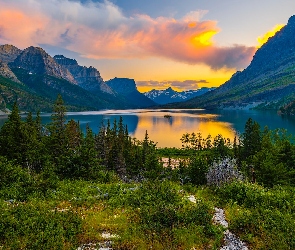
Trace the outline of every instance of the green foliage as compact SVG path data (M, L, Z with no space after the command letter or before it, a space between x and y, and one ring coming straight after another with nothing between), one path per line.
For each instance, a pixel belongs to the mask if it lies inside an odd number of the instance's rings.
M223 232L217 230L211 223L212 215L212 211L210 205L206 202L199 200L196 204L189 201L184 190L180 190L179 186L172 182L166 181L162 182L158 181L150 181L141 183L140 187L125 189L123 193L117 193L115 198L110 192L110 197L112 197L109 201L113 206L117 207L123 205L126 209L131 208L130 213L130 223L136 224L136 228L130 227L129 235L135 230L137 235L145 235L145 240L150 246L154 246L158 249L188 249L194 246L208 246L213 239L219 239ZM126 244L123 238L121 244ZM217 240L214 244L219 244ZM191 240L186 241L187 237ZM194 234L194 237L189 236Z
M14 82L11 80L0 75L0 89L2 98L0 107L2 110L6 108L11 109L17 99L21 110L23 110L35 112L39 110L46 111L52 111L52 100L49 99L43 96L36 95L36 92L30 90L26 85L19 83Z
M261 148L261 136L260 125L256 122L249 118L246 123L245 126L245 132L243 133L242 140L243 147L242 154L244 158L245 159L253 155L258 152Z
M45 203L14 203L10 204L5 202L0 203L1 208L0 221L0 244L7 249L72 249L77 243L77 236L81 231L82 219L73 211L59 212Z
M147 131L143 142L130 137L121 117L112 124L102 125L97 135L87 126L85 135L81 132L80 123L72 120L66 123L66 110L62 98L58 96L52 117L52 122L48 128L42 127L39 113L35 119L30 112L22 122L16 103L8 120L0 130L0 209L0 246L8 249L76 249L80 245L91 241L97 243L102 241L101 232L115 233L120 236L113 241L114 248L129 249L146 249L151 247L157 249L204 249L221 247L222 229L212 224L213 207L222 206L226 208L230 229L236 233L254 249L283 249L294 248L294 208L295 146L291 138L283 130L269 131L266 127L262 132L259 125L250 119L246 124L245 131L241 137L231 142L221 136L203 138L201 134L185 134L181 139L184 145L183 149L158 149L155 143L150 140ZM234 166L244 173L253 184L234 182L215 189L206 187L208 170L218 162L229 163L224 159L233 159ZM169 157L170 163L165 169L159 159L163 156ZM192 193L196 197L196 203L187 200Z
M252 249L293 249L295 246L295 234L294 215L295 209L294 203L295 197L294 188L278 186L272 189L266 189L257 184L241 183L236 182L227 185L220 189L216 190L221 203L227 203L227 208L230 222L229 225L230 229L239 234L242 238L242 239L247 241Z

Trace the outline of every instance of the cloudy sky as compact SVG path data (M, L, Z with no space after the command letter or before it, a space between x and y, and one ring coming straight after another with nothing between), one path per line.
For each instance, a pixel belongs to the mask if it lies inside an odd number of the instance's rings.
M44 48L50 55L61 54L76 59L80 65L93 66L99 70L102 76L106 80L116 77L134 78L140 91L149 90L153 88L162 89L171 86L177 90L186 89L194 89L206 86L217 86L228 80L233 73L248 66L259 45L268 37L272 30L277 30L282 27L295 12L295 0L289 0L147 0L29 0L0 0L0 44L12 44L22 49L32 45Z

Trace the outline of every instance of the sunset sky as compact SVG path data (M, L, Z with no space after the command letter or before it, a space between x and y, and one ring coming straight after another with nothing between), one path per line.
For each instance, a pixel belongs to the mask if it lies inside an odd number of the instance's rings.
M218 86L230 78L233 73L248 66L257 48L279 29L286 24L290 16L295 15L295 0L156 0L86 0L0 0L0 44L12 44L22 49L32 45L44 48L50 55L61 54L77 60L80 65L93 66L99 70L104 81L115 77L126 77L135 79L139 90L162 89L172 86L175 90L195 89L202 87Z

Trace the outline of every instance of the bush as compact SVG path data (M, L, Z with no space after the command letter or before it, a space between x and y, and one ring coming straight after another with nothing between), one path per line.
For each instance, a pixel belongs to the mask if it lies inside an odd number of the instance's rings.
M76 235L81 232L82 219L77 214L72 211L59 212L44 204L32 203L27 204L25 203L19 203L7 204L2 202L1 206L0 223L0 244L6 249L70 249L77 244L76 239Z
M212 166L209 169L206 175L207 183L207 184L212 185L220 186L225 183L229 183L234 181L237 180L243 180L244 178L243 176L237 168L236 165L236 160L234 159L228 158L224 158L223 160L216 162L214 162Z

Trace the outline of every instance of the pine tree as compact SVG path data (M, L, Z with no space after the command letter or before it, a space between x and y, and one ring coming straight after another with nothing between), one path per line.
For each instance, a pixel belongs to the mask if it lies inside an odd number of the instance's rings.
M87 123L86 130L86 135L83 141L81 148L80 160L80 164L81 168L80 169L80 173L76 173L80 176L88 179L95 178L97 172L99 168L99 162L97 158L97 153L95 147L95 139L92 131L88 124Z
M249 118L246 123L245 126L245 132L244 132L242 137L243 151L243 158L246 159L250 156L252 156L256 154L261 148L261 138L260 125L256 122Z
M58 157L62 155L66 146L66 136L65 132L66 128L66 108L62 99L61 95L59 94L55 103L54 106L53 114L51 115L52 121L50 125L49 124L50 140L50 150L54 158L57 160Z
M10 160L17 160L18 163L22 164L23 162L23 153L24 147L23 142L24 136L22 128L23 121L22 123L17 103L14 103L14 105L11 113L8 118L8 120L2 127L0 133L0 151L1 155L5 156Z

